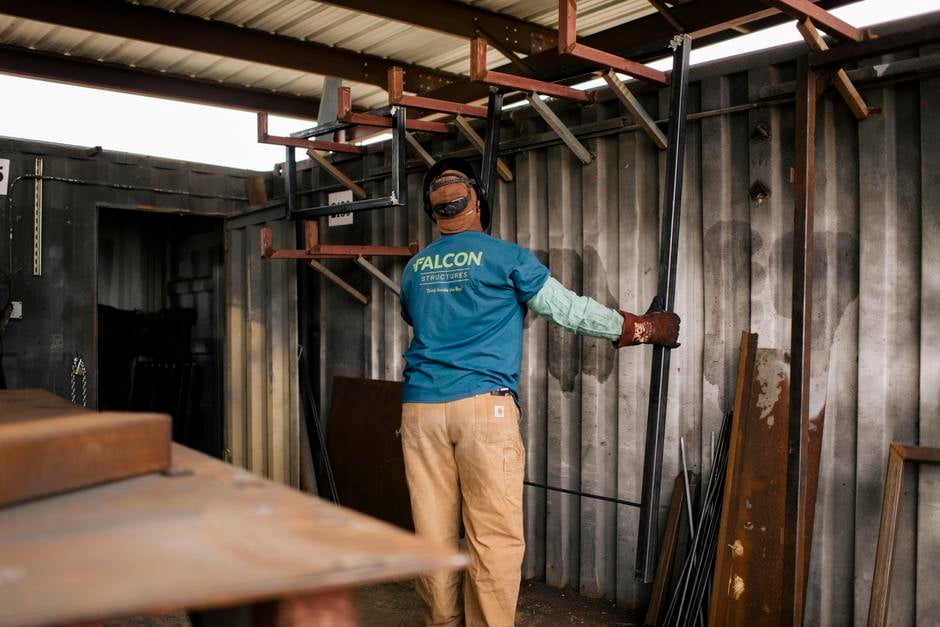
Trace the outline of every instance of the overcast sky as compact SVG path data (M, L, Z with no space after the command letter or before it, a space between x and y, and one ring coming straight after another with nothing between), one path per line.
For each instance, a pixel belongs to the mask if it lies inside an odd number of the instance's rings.
M0 75L0 135L118 150L178 159L262 170L268 170L284 158L283 148L256 143L255 114L246 112ZM858 28L940 9L940 0L865 0L836 9L832 12ZM693 51L692 64L796 41L800 37L793 22ZM283 134L309 126L309 122L271 116L270 127L271 134Z

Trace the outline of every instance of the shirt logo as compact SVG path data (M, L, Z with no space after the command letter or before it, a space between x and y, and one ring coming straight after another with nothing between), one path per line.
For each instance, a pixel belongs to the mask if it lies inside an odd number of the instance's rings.
M471 266L481 266L483 261L483 251L463 251L455 253L447 253L442 256L438 254L419 257L413 261L413 268L415 272L434 270L438 270Z

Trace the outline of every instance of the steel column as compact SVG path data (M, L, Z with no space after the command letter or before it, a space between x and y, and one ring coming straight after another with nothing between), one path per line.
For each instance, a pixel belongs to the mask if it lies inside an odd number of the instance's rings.
M796 137L794 179L795 208L794 213L790 387L784 551L782 613L781 625L802 625L809 548L807 540L807 510L810 505L805 502L807 486L807 444L809 424L808 409L810 387L812 320L813 225L815 174L815 132L817 93L817 71L810 66L805 56L798 60L798 88L796 104Z
M655 304L666 311L672 311L674 307L684 160L686 115L688 100L688 76L691 39L688 35L679 35L672 40L675 45L671 81L670 117L666 169L658 286ZM669 373L670 349L658 346L653 348L653 355L642 490L642 501L636 563L636 578L648 583L653 580L657 559L659 506Z
M290 146L285 148L286 154L283 174L285 183L285 194L288 218L296 208L297 175L295 148Z

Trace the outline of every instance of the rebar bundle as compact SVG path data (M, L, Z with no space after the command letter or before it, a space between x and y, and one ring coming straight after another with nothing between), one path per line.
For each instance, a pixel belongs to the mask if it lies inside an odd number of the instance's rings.
M727 469L731 424L731 412L724 419L713 452L711 470L699 510L697 523L694 527L694 533L680 574L673 589L663 624L669 626L706 625L717 547L717 541L720 525L723 491Z

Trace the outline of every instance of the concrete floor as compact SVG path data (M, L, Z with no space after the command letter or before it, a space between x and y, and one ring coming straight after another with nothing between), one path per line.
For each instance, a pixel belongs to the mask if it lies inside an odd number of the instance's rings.
M516 624L527 627L554 627L577 626L589 627L642 625L642 614L616 607L610 602L585 599L578 596L571 591L552 588L540 582L524 582L521 589ZM422 625L423 607L412 582L399 582L366 587L357 592L356 601L361 627L409 627ZM141 617L106 623L108 627L189 627L190 623L184 615L176 614L156 617Z

